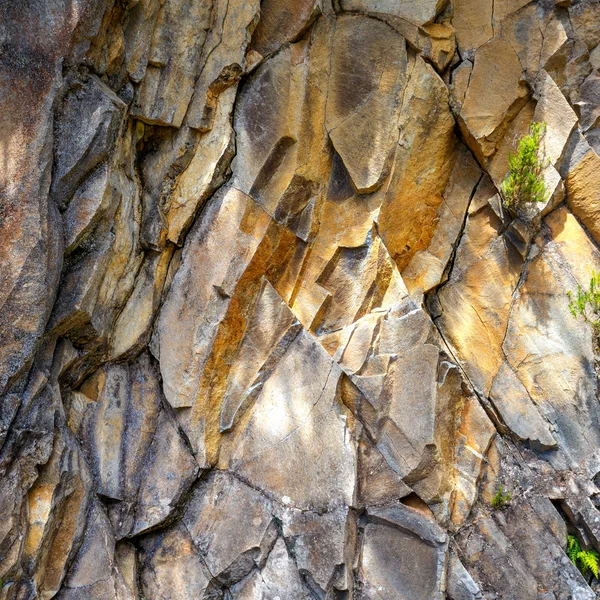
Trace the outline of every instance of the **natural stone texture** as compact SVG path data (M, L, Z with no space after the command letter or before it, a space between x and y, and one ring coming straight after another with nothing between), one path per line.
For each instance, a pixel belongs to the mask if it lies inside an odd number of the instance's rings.
M590 149L581 160L568 174L566 181L566 185L568 204L573 213L584 225L598 243L600 243L600 159L596 153Z
M394 127L406 79L406 53L404 40L388 26L376 20L348 16L338 19L333 39L332 58L325 125L333 145L344 163L358 193L371 192L378 188L389 171L393 150L398 138L398 130ZM360 53L360 61L358 65L353 59L358 48ZM365 161L364 152L365 146L369 159Z
M597 338L588 323L570 313L568 292L588 287L592 270L600 270L597 169L600 129L598 1L259 0L55 0L50 3L3 3L0 12L3 61L0 67L0 231L0 599L5 600L63 599L108 600L307 600L311 599L592 600L600 584L582 576L565 554L567 534L577 534L583 547L600 550L598 511L600 458ZM534 119L547 123L543 159L548 201L531 209L507 211L498 191L508 170L508 158ZM492 505L501 485L512 497L500 510Z
M504 363L495 378L490 391L490 398L504 423L517 438L526 441L530 441L532 445L544 450L556 447L556 442L549 430L548 423L542 418L523 385L508 365Z
M368 513L368 523L365 528L359 568L359 598L370 599L380 598L387 599L397 599L434 600L443 597L445 563L446 535L434 522L412 509L399 505L387 508L371 509Z
M458 121L466 142L479 159L483 161L493 155L510 122L527 102L528 90L522 78L522 68L518 57L510 42L503 37L497 36L480 47L475 54L473 69ZM482 97L486 97L486 102L479 102Z
M126 106L113 91L94 76L88 76L86 80L74 84L63 101L59 117L55 125L59 141L54 161L54 174L51 190L52 197L60 208L66 206L87 175L102 162L107 160L114 149ZM88 219L92 218L99 207L87 207ZM79 216L86 207L79 206L75 214ZM75 199L76 205L81 205L83 200ZM96 220L100 219L103 215L97 215ZM103 199L100 194L99 202Z
M231 457L231 467L234 472L264 493L287 505L301 509L332 508L351 504L355 480L356 451L352 438L352 418L340 405L336 391L341 371L319 344L303 331L294 341L266 383L257 399L248 425L237 441ZM291 384L296 374L310 371L311 377ZM283 460L291 467L284 471L278 469L277 462ZM291 385L293 393L289 395L283 392Z
M285 542L279 537L262 571L255 571L246 579L232 588L234 596L240 600L254 600L260 598L268 598L272 599L289 597L300 600L310 600L312 596L302 581L293 560L288 551Z
M475 388L487 396L493 380L503 361L501 346L506 330L512 296L520 276L523 260L511 243L499 234L502 228L502 223L493 208L493 202L499 203L499 198L483 179L472 201L463 236L457 250L451 279L440 291L438 296L442 312L438 322L446 341L450 344Z
M200 63L202 67L199 78L194 82L194 94L187 116L189 126L204 131L212 129L216 118L221 93L236 81L245 69L245 51L259 16L260 3L256 0L218 0L215 4L211 25L206 41L202 48ZM227 136L220 135L226 140ZM225 103L230 102L228 97Z
M589 330L573 318L568 307L569 301L565 294L558 291L565 278L573 283L567 284L570 289L576 288L576 282L589 286L589 269L597 268L599 257L596 249L576 220L564 207L550 214L546 222L552 234L551 241L544 243L541 238L535 241L541 251L532 260L526 277L515 301L502 347L508 362L545 418L552 423L554 435L570 461L576 456L589 458L581 460L581 468L593 468L595 449L598 443L598 430L594 424L600 416L596 400L596 380L592 375L593 353ZM582 428L573 425L581 420L587 424ZM539 292L541 284L547 292ZM560 379L553 375L560 372Z
M443 200L438 210L437 218L439 223L426 250L416 252L402 274L407 287L411 292L417 289L425 292L441 283L447 265L464 222L468 206L475 188L481 177L481 172L476 162L469 151L462 146L443 196Z
M424 25L433 21L442 8L443 2L439 0L426 0L417 3L404 0L395 1L391 0L342 0L341 4L344 10L351 11L371 12L373 13L392 16L399 17L417 25Z
M230 122L231 115L236 94L236 87L234 86L221 95L214 112L211 130L200 138L192 160L180 176L171 197L166 216L169 240L177 244L181 243L194 218L205 202L224 181L224 175L233 157L233 132Z
M451 552L448 567L448 574L447 591L451 600L482 600L483 597L479 588L460 561L454 552Z
M494 2L491 0L457 0L453 5L453 18L452 22L455 29L458 47L461 54L466 58L472 58L476 50L491 39L494 34L492 21L494 8Z
M259 492L249 487L233 476L224 472L217 472L196 488L184 516L183 521L209 572L222 583L230 585L243 579L256 565L262 567L275 542L277 535L277 528L271 515L272 503Z
M260 5L260 19L254 32L250 46L250 50L258 53L263 56L267 56L278 50L283 44L296 38L305 30L311 20L318 13L318 3L313 0L263 0Z
M198 221L190 234L188 243L182 259L182 265L175 278L158 320L155 336L166 398L174 408L192 406L202 367L210 349L211 339L215 333L215 324L224 317L234 287L269 225L270 219L249 197L232 187L221 191ZM198 290L203 295L195 296L193 304L188 301L190 290ZM214 265L195 258L214 260ZM180 332L172 330L174 324L179 324ZM228 243L228 247L223 246L224 241Z
M442 81L432 68L421 58L417 57L409 77L401 110L400 136L390 182L378 220L379 230L385 245L402 272L416 251L426 249L433 236L436 213L443 200L442 194L449 178L455 153L454 122L447 104L448 92ZM431 146L426 147L417 141L426 138L434 140ZM440 106L440 96L445 100Z
M164 0L159 9L148 54L148 65L132 106L131 114L147 123L180 127L194 92L194 86L200 63L201 51L206 40L210 24L212 5L212 0L193 1L189 0Z
M141 587L143 596L154 597L161 600L186 600L192 597L215 600L223 596L210 582L211 577L195 547L185 527L181 524L165 532L152 535L144 539L141 555Z

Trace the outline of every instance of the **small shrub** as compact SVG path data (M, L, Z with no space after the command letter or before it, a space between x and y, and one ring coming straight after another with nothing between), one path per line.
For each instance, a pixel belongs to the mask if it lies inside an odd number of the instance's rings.
M599 577L599 573L600 555L596 552L592 550L582 550L577 537L568 534L567 547L567 554L571 560L578 568L583 575L586 576L591 572L597 580Z
M504 492L502 484L501 486L500 484L496 493L493 497L491 502L494 509L500 509L510 502L511 498L511 491Z
M592 276L590 281L589 290L585 292L579 285L576 293L568 291L569 303L569 308L573 316L577 318L583 317L585 321L591 324L596 335L600 335L600 273L592 272Z
M509 156L509 172L501 185L501 191L504 198L504 203L507 208L514 210L526 204L545 202L548 196L542 174L544 162L541 156L541 145L546 127L545 123L534 122L530 125L529 134L525 135L520 139L517 152Z

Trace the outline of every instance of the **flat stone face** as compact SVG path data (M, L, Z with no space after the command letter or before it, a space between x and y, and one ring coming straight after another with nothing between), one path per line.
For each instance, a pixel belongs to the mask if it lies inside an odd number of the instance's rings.
M184 516L183 521L210 572L222 582L227 583L238 581L250 572L256 561L260 563L271 549L276 535L276 528L271 515L273 504L257 491L249 487L233 476L226 473L216 473L195 490Z
M455 158L454 120L447 105L447 89L435 71L419 56L410 72L403 100L400 121L400 137L393 164L391 178L378 220L379 230L389 252L402 272L417 251L426 249L434 234L437 213L443 201L443 193L448 182ZM431 139L431 144L422 144L422 139ZM445 99L441 104L440 97Z
M351 504L355 478L355 450L349 421L352 417L339 403L336 392L341 372L338 367L316 341L307 334L301 333L290 347L265 385L257 400L247 427L238 440L232 454L231 465L235 472L268 495L274 496L279 502L300 509L337 507ZM297 373L310 372L312 377L293 381ZM281 464L290 465L283 470Z
M502 37L495 37L480 47L474 55L473 69L460 114L459 125L471 150L481 159L486 159L494 153L509 123L527 101L528 92L527 87L522 78L522 67L514 48L508 40ZM489 94L489 100L483 103L479 101L485 95Z
M374 511L365 530L361 554L359 572L359 597L364 599L395 598L435 599L443 597L441 585L445 559L445 537L436 531L436 525L410 509L397 507L389 513Z
M333 39L330 85L327 100L326 127L333 144L345 165L358 192L368 192L378 188L389 171L392 152L398 138L398 132L392 124L396 122L402 92L406 82L406 53L404 39L391 28L377 20L358 17L345 17L338 20ZM356 55L360 57L359 63L355 59Z
M598 168L600 164L600 158L591 148L582 158L580 162L572 169L566 180L568 203L573 213L585 226L597 242L600 238L599 218L600 202L600 186L597 180L600 176Z
M598 335L569 303L599 269L600 1L454 0L55 0L48 2L0 2L0 582L2 600L493 600L592 600L599 583L583 575L565 553L568 534L600 553L600 435ZM506 207L502 187L520 143L534 121L546 123L539 155L547 197L535 206Z

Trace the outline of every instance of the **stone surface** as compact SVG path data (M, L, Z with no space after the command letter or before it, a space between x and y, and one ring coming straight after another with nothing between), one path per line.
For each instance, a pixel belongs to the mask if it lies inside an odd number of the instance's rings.
M315 600L569 600L592 600L600 583L582 575L565 553L568 534L600 552L600 435L598 335L569 307L569 292L588 288L593 271L599 271L600 32L599 1L439 0L54 0L50 2L0 2L0 232L0 600ZM547 202L507 212L499 191L519 142L534 120L546 122L543 155ZM511 499L494 507L500 487Z
M332 59L325 125L332 143L344 163L358 193L371 192L378 188L389 171L393 150L398 138L398 131L394 126L406 80L406 53L404 40L389 27L376 20L347 16L338 20L333 38ZM352 59L356 48L360 48L360 61L357 65ZM363 160L365 150L369 157L368 161Z
M566 187L569 206L575 215L583 224L598 243L600 239L599 215L600 207L600 184L598 180L600 176L598 169L600 165L600 158L591 148L582 158L580 162L569 172L566 181Z

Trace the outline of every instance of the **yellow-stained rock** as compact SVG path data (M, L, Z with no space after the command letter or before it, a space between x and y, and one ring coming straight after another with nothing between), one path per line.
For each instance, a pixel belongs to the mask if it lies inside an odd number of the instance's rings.
M527 87L522 77L522 67L518 57L510 42L503 37L497 36L477 49L475 55L473 69L458 121L466 142L482 163L494 154L511 121L526 103L529 95ZM485 97L485 102L480 100Z
M600 158L591 148L582 159L569 173L566 180L567 202L573 213L583 224L592 235L598 244L600 241Z
M448 106L448 92L442 81L432 68L417 56L408 83L401 112L400 137L390 182L378 219L379 232L390 254L402 272L417 251L426 249L434 234L436 214L443 200L442 193L446 186L456 156L454 131L454 122ZM429 139L431 143L423 144L423 139ZM445 98L441 105L439 99Z

